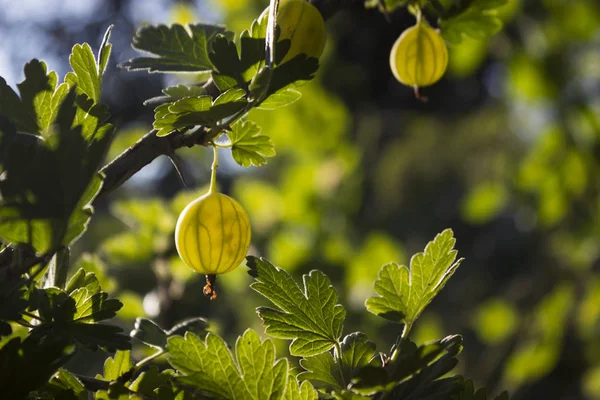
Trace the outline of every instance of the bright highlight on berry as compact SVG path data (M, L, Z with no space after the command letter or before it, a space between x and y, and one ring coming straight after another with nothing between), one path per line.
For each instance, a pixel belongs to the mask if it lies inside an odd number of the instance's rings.
M180 256L187 266L200 273L207 275L207 284L204 289L204 293L212 299L216 298L214 287L215 275L229 272L238 267L243 261L249 249L251 237L251 230L248 215L240 204L232 198L216 191L216 169L218 165L217 153L215 148L215 158L211 180L211 186L209 192L190 203L181 213L177 222L175 233L176 248Z
M423 17L419 16L416 25L405 30L393 45L390 55L390 67L397 80L403 84L414 88L416 96L420 98L417 88L434 84L442 77L446 70L448 62L448 51L444 40L439 31L432 28Z

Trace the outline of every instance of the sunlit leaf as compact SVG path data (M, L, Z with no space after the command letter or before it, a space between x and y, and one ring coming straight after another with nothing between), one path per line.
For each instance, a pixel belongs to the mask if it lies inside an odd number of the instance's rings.
M259 166L266 163L266 157L271 157L275 155L274 145L268 136L260 134L260 127L251 121L239 122L233 125L231 131L227 133L232 145L232 154L235 161L242 166L247 167L251 165Z
M424 252L415 254L411 259L410 268L392 263L384 266L380 271L379 277L375 283L375 288L378 295L367 300L366 305L368 311L395 322L403 322L409 326L413 324L423 310L444 286L448 280L454 273L463 259L456 260L457 252L454 248L455 241L452 230L448 229L436 236L434 240L427 245Z
M275 360L275 348L270 340L261 341L257 334L251 330L247 330L242 337L238 338L235 348L235 356L230 351L224 341L216 335L209 333L204 341L191 333L186 333L185 337L177 336L169 338L167 348L169 352L169 363L183 375L176 379L181 384L193 387L220 399L245 400L282 399L288 382L288 364L286 359Z
M277 308L260 307L256 310L266 326L266 332L273 337L292 340L290 347L290 354L306 357L322 353L332 348L342 333L343 323L346 313L345 309L337 301L337 293L330 283L329 279L321 272L316 270L303 277L303 288L299 286L287 272L270 264L267 260L249 256L248 261L250 273L256 280L250 286L256 291L271 301Z

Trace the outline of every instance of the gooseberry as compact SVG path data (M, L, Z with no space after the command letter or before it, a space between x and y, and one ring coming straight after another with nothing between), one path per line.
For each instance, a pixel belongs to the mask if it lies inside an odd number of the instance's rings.
M326 39L326 32L325 23L320 13L316 7L304 0L281 0L277 16L277 24L280 29L280 35L278 40L283 40L288 39L291 41L289 50L279 64L281 64L292 59L299 54L304 54L310 57L319 58L324 50ZM268 6L259 17L259 22L267 18L269 7Z
M418 87L431 85L438 81L443 75L447 67L448 61L448 51L444 40L439 31L432 28L423 17L419 17L416 25L405 30L396 41L393 46L390 53L390 66L393 73L397 80L405 85L414 87L418 97Z
M240 204L234 199L224 194L217 192L215 188L215 173L216 167L213 163L213 173L210 190L204 195L188 204L181 213L176 224L175 235L176 248L181 258L187 266L200 273L207 275L207 285L203 291L213 299L217 296L213 288L215 276L232 271L242 263L249 249L251 237L251 230L248 215Z

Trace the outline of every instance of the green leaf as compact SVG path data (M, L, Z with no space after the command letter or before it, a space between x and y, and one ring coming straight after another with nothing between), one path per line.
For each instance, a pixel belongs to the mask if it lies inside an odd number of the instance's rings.
M380 365L380 360L376 356L376 346L374 342L369 341L364 333L360 332L356 332L346 336L341 343L342 357L342 364L343 382L350 382L358 370L367 365Z
M164 96L159 96L149 99L144 102L144 105L149 105L160 104L168 102L173 102L177 100L181 99L185 97L198 97L203 96L207 94L206 90L201 86L195 86L178 85L174 86L170 86L166 88L162 89Z
M292 374L288 379L287 389L283 398L285 400L318 400L318 393L312 386L309 382L305 381L299 384L297 379Z
M115 316L117 311L122 307L122 303L116 299L107 300L108 294L102 291L99 283L94 273L87 273L81 268L68 282L65 290L69 295L69 297L75 301L75 311L72 317L73 321L88 323L109 319Z
M107 107L100 104L102 77L106 67L112 46L108 42L112 28L110 25L104 36L97 59L94 55L89 44L76 44L73 48L69 59L73 72L69 72L65 77L65 81L71 89L77 89L77 111L74 123L82 127L82 135L87 139L100 138L112 132L112 125L104 125L109 116Z
M47 136L49 127L56 117L60 105L68 91L68 86L63 84L57 88L57 74L53 71L47 72L46 63L34 59L25 65L24 72L25 80L17 85L21 98L5 83L4 79L0 78L0 114L8 118L20 131Z
M300 54L290 60L277 66L273 71L267 94L267 98L281 90L290 86L300 86L313 79L315 74L319 67L318 59L313 57L308 57L304 54Z
M175 380L180 384L192 387L219 399L243 400L282 399L288 382L288 363L286 359L275 360L275 349L273 343L269 340L261 341L258 335L249 328L242 337L238 338L235 348L235 358L221 338L209 332L204 342L194 334L187 332L184 337L176 336L169 338L167 349L169 353L169 363L183 375Z
M104 364L103 375L104 380L111 381L119 379L123 375L131 370L135 366L131 357L130 350L126 350L124 351L120 350L115 353L114 358L107 358Z
M315 270L303 276L303 289L299 286L287 272L269 263L266 259L249 256L247 260L251 275L255 278L255 282L251 284L252 288L273 303L278 308L260 307L256 310L266 326L266 332L273 337L292 340L290 351L291 355L307 357L320 354L332 348L338 340L342 333L343 323L346 313L342 305L337 304L337 293L331 285L329 280L322 272Z
M318 355L301 359L300 364L305 371L298 374L298 379L302 381L311 381L316 387L326 385L335 390L342 390L345 386L339 372L339 368L331 352L327 351Z
M77 124L76 115L84 111L75 106L77 102L77 96L72 89L62 100L54 117L54 97L45 92L36 95L33 101L34 117L36 107L40 109L40 114L35 117L43 128L52 119L50 127L44 132L45 140L40 140L35 136L16 132L15 126L5 119L0 122L0 147L2 151L0 163L7 176L0 186L2 207L0 213L0 236L6 243L29 243L41 254L59 245L69 245L84 232L93 210L90 204L100 190L101 178L96 174L110 141L113 129L112 125L102 125L93 136L87 136L82 126ZM30 64L28 75L54 77L52 73L45 76L45 66L39 62ZM22 85L25 100L35 91L31 88L37 86L31 82Z
M72 398L80 400L88 400L88 393L82 382L75 376L68 371L61 368L52 376L48 384L49 390L54 397L53 398L59 399Z
M509 0L474 0L468 3L468 7L461 12L449 18L440 20L440 26L442 34L447 41L451 43L460 43L462 39L463 35L478 40L482 40L499 32L502 28L502 20L496 16L497 9L504 5Z
M157 57L140 57L132 59L120 65L130 70L140 70L145 69L151 72L198 72L209 71L213 69L208 53L217 35L226 33L225 28L221 26L201 24L190 24L185 27L176 23L168 27L163 25L141 27L134 36L132 46L137 50L155 55Z
M92 294L85 288L81 288L76 290L69 296L75 300L75 305L77 309L73 317L73 321L89 323L103 320L113 318L117 312L123 305L118 299L108 299L108 294L103 292Z
M112 48L112 44L109 43L110 36L114 25L110 25L105 34L101 43L98 58L98 67L99 75L103 75L106 69Z
M266 157L271 157L275 155L274 145L268 136L260 134L260 127L252 121L240 121L231 126L231 131L226 133L232 144L232 156L237 163L244 167L248 167L251 165L260 166L266 163Z
M97 279L93 273L86 273L83 269L79 269L69 281L66 286L66 291L56 288L39 289L33 292L31 302L39 308L39 315L43 322L31 331L39 335L53 334L79 343L92 350L102 347L113 351L117 349L125 350L130 349L130 338L122 333L122 329L116 326L97 324L96 322L114 317L117 311L122 307L122 303L116 299L107 299L108 294L102 291Z
M345 337L341 343L341 348L342 354L340 362L335 360L331 352L327 352L311 357L305 358L300 361L301 366L307 371L298 374L298 379L322 382L339 391L345 389L360 368L369 365L381 366L380 360L375 358L376 352L376 347L374 343L368 340L365 334L361 332L355 332Z
M273 94L264 100L257 108L265 110L273 110L280 107L286 106L293 103L301 98L302 94L298 91L292 88L288 88L279 91Z
M69 280L66 285L65 290L69 295L80 288L84 288L91 294L95 294L100 292L101 288L98 280L94 272L88 272L83 268L79 268L73 276Z
M410 269L405 266L399 266L394 263L383 266L375 283L375 289L379 296L369 298L366 302L366 307L368 311L394 322L403 322L410 327L418 317L423 310L433 299L445 285L461 263L463 259L456 260L457 252L454 248L455 241L452 230L448 229L436 236L434 240L428 243L423 253L416 254L411 258Z
M68 73L64 80L72 87L77 86L78 93L83 93L95 103L99 103L101 92L101 77L95 57L89 44L85 43L83 44L77 44L73 46L69 61L73 71Z
M199 125L210 126L244 109L247 105L247 101L244 97L245 93L243 89L237 89L233 88L224 92L213 101L210 95L206 95L195 97L184 97L172 103L162 104L155 109L155 117L154 128L158 131L157 136L165 136L175 131L190 128Z

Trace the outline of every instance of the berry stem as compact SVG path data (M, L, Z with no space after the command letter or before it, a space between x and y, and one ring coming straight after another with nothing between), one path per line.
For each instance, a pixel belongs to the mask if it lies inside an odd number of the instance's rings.
M213 149L213 154L214 156L212 165L211 170L211 179L210 184L209 193L213 193L216 192L216 171L218 167L219 163L218 162L218 152L217 147L218 146L212 145Z

